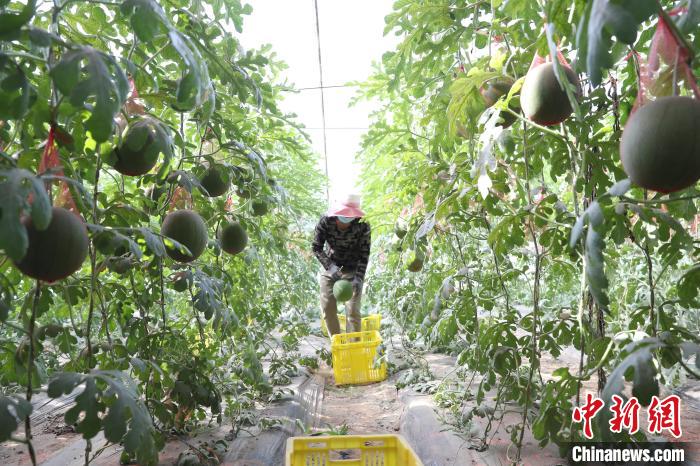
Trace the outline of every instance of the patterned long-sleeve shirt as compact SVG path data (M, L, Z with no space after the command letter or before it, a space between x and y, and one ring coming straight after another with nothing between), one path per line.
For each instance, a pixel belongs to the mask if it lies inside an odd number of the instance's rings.
M333 263L347 271L354 270L356 278L363 280L366 270L369 258L371 242L371 230L369 224L361 220L353 220L347 229L341 230L336 223L336 218L323 215L315 228L315 235L312 246L313 253L327 271Z

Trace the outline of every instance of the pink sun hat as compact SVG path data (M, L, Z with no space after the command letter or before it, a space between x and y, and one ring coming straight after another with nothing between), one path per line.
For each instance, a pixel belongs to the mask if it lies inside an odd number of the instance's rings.
M360 208L360 196L352 194L346 197L346 199L330 208L326 215L329 216L339 216L353 218L363 217L365 214Z

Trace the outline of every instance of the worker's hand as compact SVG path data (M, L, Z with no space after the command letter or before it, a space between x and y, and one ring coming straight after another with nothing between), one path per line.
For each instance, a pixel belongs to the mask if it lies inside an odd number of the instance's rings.
M333 281L338 280L341 278L341 270L336 264L332 263L329 268L328 271Z
M354 294L359 294L362 288L363 281L360 277L355 277L352 282L352 285Z

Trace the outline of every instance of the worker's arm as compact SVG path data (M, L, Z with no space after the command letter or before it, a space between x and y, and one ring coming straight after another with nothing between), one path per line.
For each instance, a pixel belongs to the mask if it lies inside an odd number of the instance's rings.
M312 245L312 251L325 270L331 269L334 264L325 252L324 249L324 245L326 241L327 233L327 217L322 216L315 228L314 239Z
M358 245L359 259L356 268L354 281L353 285L357 288L363 282L367 267L371 248L371 229L369 223L362 223L363 229Z

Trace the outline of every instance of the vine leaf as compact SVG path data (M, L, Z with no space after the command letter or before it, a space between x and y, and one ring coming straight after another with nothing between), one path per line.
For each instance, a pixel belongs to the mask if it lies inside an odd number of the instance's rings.
M28 238L26 229L21 222L21 213L31 209L32 220L37 229L42 230L48 227L51 220L51 205L45 188L41 180L25 169L11 169L4 171L0 171L0 178L4 178L4 182L0 182L0 249L4 249L7 255L14 261L20 261L25 255L28 245ZM31 193L34 201L29 205L28 198Z
M609 189L607 193L608 195L617 197L622 196L628 192L632 188L632 183L630 179L625 179L616 183Z
M130 16L130 20L134 33L139 40L146 43L150 42L170 29L170 24L160 6L152 0L125 0L121 6L121 10L125 15Z
M415 235L415 239L416 241L426 236L433 229L435 225L436 219L435 220L436 211L433 211L426 215L424 222L420 226L417 231Z
M695 264L694 266L688 269L680 279L677 289L678 296L682 304L692 308L697 308L698 306L697 298L700 291L700 264Z
M656 371L654 367L652 351L665 345L656 338L646 338L639 341L631 343L624 349L628 354L612 372L609 376L603 391L603 397L606 401L612 399L612 395L621 393L624 389L625 376L630 370L634 371L633 380L633 387L632 394L638 397L641 405L646 406L651 402L652 395L658 395L659 391L658 381L655 378Z
M623 392L625 385L625 376L633 372L633 382L632 395L636 397L642 406L648 406L652 397L659 394L659 386L653 359L653 351L666 345L656 338L647 338L631 343L625 347L624 352L628 354L609 375L602 393L603 400L606 406L612 405L612 396ZM611 436L608 424L611 414L610 410L604 408L597 420L604 437Z
M143 227L138 230L143 237L145 241L147 247L158 257L164 257L166 254L166 249L162 239L153 233L150 229Z
M469 70L466 75L458 78L451 84L449 90L451 98L447 108L447 113L450 133L454 135L457 131L459 125L473 126L477 120L479 115L484 109L483 99L478 90L483 86L485 82L501 75L497 72L486 71L475 67Z
M18 428L20 422L24 421L32 412L32 406L30 402L23 398L17 397L0 396L0 442L3 442L11 438L12 433Z
M9 13L7 12L0 14L0 37L5 37L10 35L18 30L32 18L35 12L36 0L29 0L19 12L13 13Z
M176 107L185 110L199 107L210 99L210 94L213 90L209 76L208 68L199 51L189 37L179 32L172 24L159 4L154 0L126 0L121 7L123 13L131 18L131 22L135 34L142 42L149 42L166 32L171 44L184 63L185 67L177 86L176 95Z
M75 399L75 405L66 412L65 417L65 422L69 425L73 425L77 423L76 432L81 433L85 439L93 438L100 431L102 423L99 414L105 407L98 399L98 390L94 378L88 377L80 381L85 383L85 388Z
M688 12L679 18L678 25L682 33L687 34L692 33L700 22L700 1L696 0L688 0L687 4Z
M86 127L91 133L94 140L98 142L104 142L112 135L114 123L113 119L126 100L129 92L129 85L126 76L113 57L91 47L83 47L66 52L59 63L51 69L50 74L59 91L69 97L70 103L76 107L83 107L91 109L91 115L86 123Z
M0 53L0 102L4 102L0 109L0 120L5 120L20 119L24 117L31 106L36 100L36 91L30 84L23 70L6 55Z
M577 220L573 227L569 243L572 248L577 244L583 233L586 224L588 224L585 241L585 272L590 291L599 306L605 308L609 303L609 299L605 291L608 287L609 283L604 270L604 260L603 251L605 244L601 235L598 230L603 225L604 219L604 215L601 207L598 201L594 201Z
M590 291L599 306L606 307L609 303L609 299L605 291L608 287L609 283L605 274L603 251L605 245L601 236L596 230L595 224L590 223L586 237L586 246L585 251L586 263L585 272Z
M633 45L636 40L639 26L658 10L658 2L654 0L594 0L588 4L579 24L577 38L577 45L580 57L585 57L586 68L592 84L596 86L600 84L603 71L611 68L614 64L611 51L613 47L612 36L622 43Z
M151 418L146 407L141 400L135 385L131 379L123 372L108 370L95 370L85 375L68 372L59 373L49 382L48 395L53 398L70 393L78 386L84 385L84 389L75 399L75 405L65 413L65 422L70 425L77 423L76 431L82 433L85 439L93 438L103 427L105 436L110 442L117 443L123 442L125 451L136 456L139 463L147 465L156 464L158 456L155 438L156 434Z
M114 399L103 421L105 438L115 444L123 440L125 450L130 453L135 453L139 463L148 464L157 462L158 452L154 439L155 431L151 418L146 407L140 399L135 385L132 380L121 371L96 371L95 373L108 387L103 396ZM127 416L131 417L127 429Z
M219 297L222 285L221 281L206 274L200 271L196 271L194 277L198 290L194 296L194 306L198 311L202 312L207 320L211 319L215 311L219 311L224 307Z

